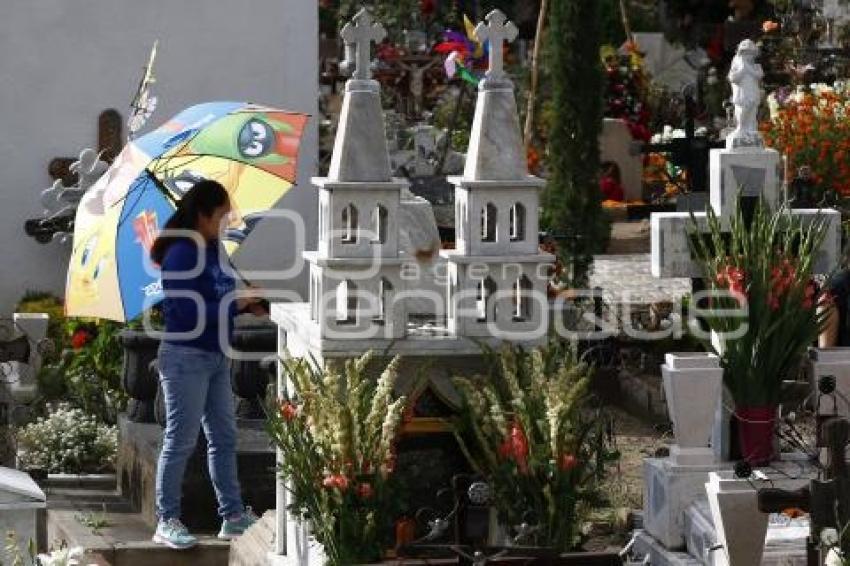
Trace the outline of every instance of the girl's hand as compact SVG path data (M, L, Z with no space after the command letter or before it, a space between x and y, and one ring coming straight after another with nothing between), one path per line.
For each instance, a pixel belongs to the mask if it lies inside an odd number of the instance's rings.
M259 305L264 301L263 296L263 290L252 285L248 285L245 289L240 292L241 297L236 300L237 309L241 312L249 310L255 305Z

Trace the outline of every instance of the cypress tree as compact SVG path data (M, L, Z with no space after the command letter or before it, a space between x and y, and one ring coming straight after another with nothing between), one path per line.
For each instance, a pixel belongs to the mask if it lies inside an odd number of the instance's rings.
M543 197L543 224L559 242L559 256L565 268L562 282L574 286L585 286L593 254L604 251L610 232L610 223L601 208L601 194L598 184L600 157L599 138L603 121L604 76L600 58L601 18L599 0L551 0L548 36L552 93L552 118L549 126L547 159L550 175Z

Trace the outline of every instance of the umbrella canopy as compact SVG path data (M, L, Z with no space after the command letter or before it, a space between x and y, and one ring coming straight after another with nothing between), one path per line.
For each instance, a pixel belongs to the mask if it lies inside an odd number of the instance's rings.
M66 282L66 315L129 321L163 298L159 269L149 260L149 250L160 230L176 209L174 204L197 180L208 179L219 181L228 191L233 212L225 237L227 252L232 253L250 232L262 212L272 207L295 184L299 143L309 116L246 103L234 102L213 102L194 106L182 112L154 131L134 140L123 149L110 168L82 198L75 217L73 249Z

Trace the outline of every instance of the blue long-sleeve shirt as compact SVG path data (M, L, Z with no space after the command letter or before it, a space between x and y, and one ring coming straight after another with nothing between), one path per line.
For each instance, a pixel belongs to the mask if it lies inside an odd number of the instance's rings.
M182 239L170 244L164 256L161 267L164 294L163 311L166 333L186 333L192 331L202 324L201 335L191 339L166 336L165 342L198 348L209 351L220 352L224 346L219 336L223 325L225 331L224 335L229 345L233 331L233 320L237 313L235 299L226 307L222 307L223 298L235 289L235 281L221 266L222 258L226 257L219 241L210 241L202 251L194 240ZM197 271L200 252L205 256L200 258L202 269L198 275L186 278L192 272Z

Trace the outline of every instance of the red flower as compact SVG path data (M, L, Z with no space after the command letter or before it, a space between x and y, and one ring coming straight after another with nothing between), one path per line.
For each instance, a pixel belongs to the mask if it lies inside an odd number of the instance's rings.
M77 329L73 334L71 340L71 345L74 350L79 350L89 343L93 337L92 333L85 329Z
M436 0L420 0L420 10L423 15L427 17L432 15L436 9Z
M612 177L610 176L602 176L599 182L601 192L604 200L622 201L625 199L623 186Z
M715 279L717 285L721 287L727 287L730 292L737 300L742 301L746 298L746 273L740 268L734 266L726 265L716 274Z
M809 281L805 289L804 294L802 305L804 309L812 309L815 303L817 291L816 285L814 281Z
M768 305L771 310L775 311L779 309L780 305L778 297L772 293L768 293Z
M511 445L510 438L506 436L505 440L499 445L498 449L498 453L499 457L506 460L510 458L511 454Z
M528 470L527 459L529 452L529 447L527 438L521 426L515 423L511 427L509 438L510 444L510 454L516 462L519 468L521 473L525 474Z
M280 404L280 412L283 419L287 421L291 421L298 417L299 413L299 409L298 406L288 401L282 401Z
M347 477L341 474L337 474L325 477L323 481L323 486L329 489L338 489L341 491L346 491L349 486L349 481Z
M365 482L358 484L356 491L358 496L362 499L371 499L374 495L374 490L371 484Z
M559 466L562 471L568 471L573 469L578 466L578 460L575 455L567 453L563 454L559 463Z

